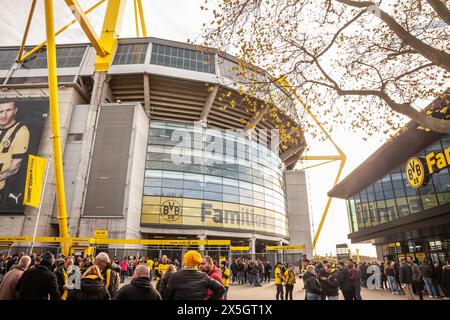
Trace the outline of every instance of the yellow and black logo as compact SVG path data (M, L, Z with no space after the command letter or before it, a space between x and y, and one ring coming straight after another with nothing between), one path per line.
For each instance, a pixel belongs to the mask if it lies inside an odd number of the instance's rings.
M429 176L425 168L424 162L421 158L415 157L411 157L408 161L405 168L406 172L406 178L410 186L417 189L425 185L428 181Z
M182 214L182 207L177 201L173 200L166 200L161 206L160 213L163 218L168 221L172 222L178 220L179 218Z

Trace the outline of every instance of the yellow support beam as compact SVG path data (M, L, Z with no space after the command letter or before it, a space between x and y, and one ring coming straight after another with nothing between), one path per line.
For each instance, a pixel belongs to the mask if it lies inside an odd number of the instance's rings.
M37 0L33 0L31 6L28 17L26 26L23 37L22 36L22 41L16 61L20 61L20 57L22 56L27 38L32 20Z
M143 35L143 37L147 37L147 32L145 23L145 19L143 11L142 2L142 0L136 0L138 5L140 18L141 23L141 27Z
M58 219L60 237L62 237L61 248L63 254L68 256L70 247L68 224L65 195L62 157L61 142L61 137L59 117L59 108L58 85L57 75L56 54L55 34L54 29L54 23L53 0L45 0L45 18L47 46L48 81L50 101L50 113L52 134L53 150L55 177Z
M334 161L343 159L342 158L342 156L302 156L301 155L300 160L329 160Z
M45 41L44 41L38 45L21 57L19 57L18 62L24 61L36 52L45 46L47 42ZM72 25L76 23L77 21L78 20L74 19L73 20L60 29L55 33L55 37L62 33ZM101 0L87 10L86 11L85 13L87 14L93 11L94 10L106 1L107 0Z
M346 161L346 157L343 151L339 148L330 135L317 118L311 111L311 109L301 98L287 80L285 76L275 79L278 84L287 89L296 99L302 106L309 116L310 116L326 137L332 144L338 152L339 156L304 156L299 159L302 160L328 160L333 161L340 160L340 166L336 177L333 186L336 186L339 181L343 169ZM312 249L315 250L316 245L322 229L325 220L331 204L332 198L328 197L326 205L319 224L318 228L314 237L312 245Z
M45 237L41 236L35 238L35 242L40 243L57 243L65 240L69 243L77 243L100 244L124 244L147 245L174 246L194 246L198 245L221 246L231 246L231 240L189 240L167 239L111 239L89 238L83 238L75 237L71 238L55 237ZM0 242L32 242L33 237L29 236L22 237L10 236L0 236ZM247 247L235 247L238 248L249 248Z
M77 0L64 0L69 7L71 11L74 15L76 20L78 21L81 27L99 56L105 56L108 52L103 47L96 33L88 19L85 13L79 4Z
M318 228L314 237L313 243L312 247L315 248L316 245L325 220L331 204L332 198L333 197L328 197L325 209L322 215ZM342 158L338 172L338 173L334 182L333 187L336 186L339 181L343 169L345 165L346 159L347 158Z
M95 71L108 71L109 67L113 54L114 49L115 49L122 24L126 0L108 0L107 8L100 38L100 42L104 49L109 53L105 56L97 55L95 62Z
M322 163L317 164L302 168L302 170L305 170L320 166L331 163L336 161L338 160L329 160L331 161L326 161Z
M140 37L139 25L138 10L137 0L134 0L133 3L134 11L135 21L136 37Z

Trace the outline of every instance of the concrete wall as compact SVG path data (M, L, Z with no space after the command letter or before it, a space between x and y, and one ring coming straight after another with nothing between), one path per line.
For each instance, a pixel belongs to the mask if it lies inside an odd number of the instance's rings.
M73 134L83 134L82 140L74 141L68 138L65 147L63 156L64 168L64 177L66 198L69 226L69 233L72 235L77 233L79 222L79 216L75 215L72 209L72 205L74 196L75 183L82 145L85 136L84 134L87 117L89 110L89 105L83 105L76 105L73 110L68 135L68 137ZM53 207L52 223L57 224L57 212L56 201Z
M141 238L140 229L140 219L145 170L146 150L149 125L149 120L141 104L136 104L134 113L133 124L130 146L128 168L125 192L123 217L115 218L97 218L81 217L77 231L77 235L81 237L92 237L94 229L107 229L110 238L122 238L137 239ZM119 247L130 248L134 246L116 246Z
M308 191L307 189L305 173L303 170L290 170L286 172L287 202L289 223L290 245L305 245L306 247L305 253L307 254L308 258L312 258L312 252L311 227L309 213Z
M19 236L32 236L34 231L38 209L31 207L26 207L23 215L6 215L0 214L0 235L4 236L8 235ZM45 186L41 214L38 225L37 236L58 236L58 229L51 225L51 219L55 197L54 167L50 164L47 181ZM62 146L64 152L65 144L74 106L86 102L74 87L70 87L59 88L59 104ZM17 88L0 91L0 98L7 98L48 97L48 88ZM52 154L51 125L50 119L48 118L44 127L38 153L39 156L48 158Z

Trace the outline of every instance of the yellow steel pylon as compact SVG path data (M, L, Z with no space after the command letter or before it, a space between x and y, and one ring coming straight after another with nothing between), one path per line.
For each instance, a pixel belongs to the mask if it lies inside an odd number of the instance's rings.
M59 105L55 37L77 21L79 22L81 27L95 49L97 53L95 64L96 71L107 71L109 67L122 23L126 0L108 0L102 31L99 38L92 27L86 15L107 0L101 0L85 12L82 9L77 0L64 0L75 16L74 20L55 33L54 26L54 17L53 0L44 0L45 11L46 41L42 43L24 55L23 54L24 48L34 12L36 0L33 0L30 10L24 34L17 58L17 62L21 62L36 52L45 45L47 53L49 96L53 151L58 218L61 250L64 255L69 255L72 237L69 235L64 183L60 126L59 115ZM144 35L146 35L145 23L143 18L142 5L140 0L136 0L141 18L142 27Z
M61 250L64 255L69 255L70 246L66 206L64 184L60 128L59 117L58 83L57 76L56 51L54 23L53 0L45 0L45 21L46 27L47 49L48 79L50 102L50 112L52 135L54 165L56 185L56 193L58 212L59 232L62 239L61 244Z
M278 84L287 89L296 99L302 106L309 115L332 144L338 152L338 156L304 156L300 157L300 160L327 160L325 162L305 168L306 169L330 163L336 161L340 160L340 166L336 178L335 178L333 186L337 185L346 161L346 157L344 153L337 145L333 140L327 131L320 122L317 118L311 111L309 106L304 102L284 76L275 80ZM330 207L332 199L331 197L328 197L326 205L323 213L317 230L314 236L312 245L312 249L315 250L316 245L326 217Z

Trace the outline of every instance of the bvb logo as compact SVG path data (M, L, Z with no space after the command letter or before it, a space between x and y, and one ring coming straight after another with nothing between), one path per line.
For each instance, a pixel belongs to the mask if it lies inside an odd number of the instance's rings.
M411 157L406 164L406 177L409 184L414 188L419 188L425 184L426 184L426 180L427 174L426 176L425 168L423 162L420 158L415 157Z
M163 218L168 221L172 222L178 220L179 218L182 214L182 207L177 201L171 200L167 200L162 204L160 213Z

